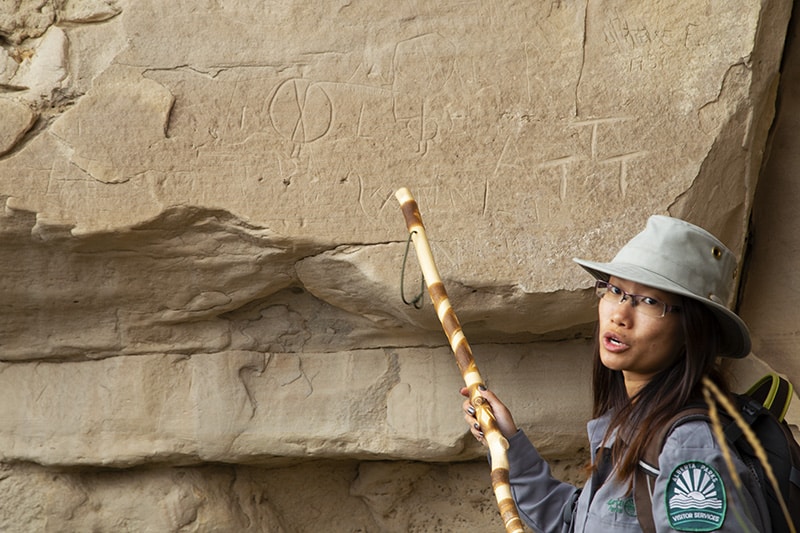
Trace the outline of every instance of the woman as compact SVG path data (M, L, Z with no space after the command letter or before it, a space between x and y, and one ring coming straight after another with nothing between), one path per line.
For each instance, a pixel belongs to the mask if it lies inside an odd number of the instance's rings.
M652 216L643 231L626 244L610 263L574 260L596 279L595 291L599 299L593 380L593 419L587 424L591 450L591 475L582 489L556 480L524 432L519 430L506 406L491 391L481 391L493 410L501 431L510 443L508 453L512 490L521 517L536 531L568 531L591 532L641 531L632 494L633 477L650 439L681 407L702 402L702 378L707 375L723 391L729 390L717 366L717 356L744 358L750 351L750 336L744 322L728 308L737 262L731 251L705 230L676 218ZM659 473L652 487L652 515L657 531L770 532L769 514L755 477L737 457L733 460L745 487L735 489L721 451L712 435L710 424L702 419L678 425L666 440L659 459ZM465 418L477 440L483 441L483 434L468 400L464 402Z

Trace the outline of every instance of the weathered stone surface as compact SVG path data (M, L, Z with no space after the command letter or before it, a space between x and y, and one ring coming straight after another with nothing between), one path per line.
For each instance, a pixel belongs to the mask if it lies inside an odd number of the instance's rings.
M742 315L752 329L754 352L792 380L796 390L800 390L800 310L794 301L800 287L800 220L797 215L797 207L800 202L800 189L797 178L797 170L800 166L800 137L797 133L800 122L800 27L795 17L790 28L778 102L780 112L776 119L769 147L769 157L764 168L753 211L751 261L742 300Z
M392 192L407 185L418 199L440 268L482 371L547 457L566 457L572 478L581 479L589 401L588 338L592 333L589 281L571 257L609 258L654 213L669 213L702 224L742 254L774 101L790 1L662 2L343 3L137 0L18 0L0 5L0 291L0 461L5 461L0 529L125 531L488 530L497 525L488 485L485 462L440 465L484 456L462 425L458 374L429 303L420 311L400 304L400 275L406 232ZM792 336L790 257L765 246L765 235L781 235L788 252L797 238L787 211L772 208L793 197L787 170L756 203L754 253L741 307L765 362L800 380ZM740 388L765 367L752 360L735 366ZM786 122L778 122L772 154L794 139ZM412 257L405 278L406 295L416 292L420 280ZM791 156L784 155L774 167L791 168ZM94 466L136 468L97 472Z
M76 171L48 194L59 198L55 209L29 181L8 185L17 207L26 207L57 223L76 224L80 231L126 226L151 218L165 206L181 203L219 207L284 234L313 237L324 242L382 242L398 231L390 194L398 185L410 185L439 230L432 233L450 253L456 276L471 284L490 261L498 279L537 292L562 287L568 257L612 247L626 236L582 244L573 237L608 230L617 218L615 196L624 195L631 222L665 210L695 184L707 155L722 132L735 129L748 147L758 140L746 138L747 124L733 119L768 97L777 57L761 59L763 44L756 40L761 3L741 2L709 17L702 5L606 8L594 2L587 13L577 6L477 7L464 20L485 20L489 25L447 24L447 10L406 11L402 6L344 6L339 11L309 10L290 3L268 14L270 31L236 22L249 19L249 5L230 2L194 12L138 1L120 14L130 35L139 35L115 61L126 68L109 69L85 100L60 117L60 129L74 130L76 124L109 123L103 104L117 86L143 78L137 98L148 101L167 91L176 99L163 139L152 139L142 151L126 114L115 116L108 133L128 131L126 163L117 169L113 152L98 150L95 136L67 140L69 151L96 155L95 166L115 169L121 191L92 187L92 173ZM712 210L694 214L719 231L725 216L737 225L731 245L739 249L753 178L740 169ZM4 166L8 173L40 155L58 153L44 138ZM212 28L216 35L236 34L236 56L194 27ZM103 216L84 217L73 199L91 195ZM580 198L593 198L600 218L577 216ZM328 18L341 31L317 32L319 18ZM124 193L127 209L102 208L116 204ZM559 42L554 58L543 43ZM359 22L367 17L372 21L366 31ZM741 61L752 56L755 68ZM527 268L531 264L557 268Z
M68 0L61 6L60 17L61 20L71 23L85 23L106 21L121 13L122 9L117 0Z
M19 44L31 38L37 38L44 34L57 20L63 23L83 23L103 21L119 14L121 10L116 0L9 0L0 4L0 35L13 44Z
M62 120L57 121L49 131L62 142L72 148L70 161L90 177L102 183L120 183L142 174L156 165L156 161L149 160L146 156L154 145L165 139L168 121L174 100L172 94L165 88L126 69L121 74L114 69L109 70L117 74L109 77L102 76L95 81L95 90L80 100L75 109L78 114L85 107L92 109L93 120L73 122ZM108 129L109 123L116 123L119 127Z
M249 304L258 306L262 299L292 285L292 264L308 252L300 241L290 242L241 223L225 213L184 209L168 210L158 219L119 233L100 233L80 238L70 237L68 228L39 225L34 214L6 209L0 249L18 259L6 266L1 285L14 303L7 300L2 325L5 359L18 359L107 357L112 355L163 352L187 354L222 350L241 343L232 341L230 323L219 316ZM245 328L256 318L238 322ZM87 291L86 280L92 280L92 289ZM266 345L246 346L249 350Z
M99 360L56 364L28 363L4 363L0 368L0 418L5 422L0 437L0 462L22 461L53 465L105 465L126 466L153 463L229 462L272 464L308 457L388 458L439 461L473 459L484 454L467 433L460 415L460 378L448 348L365 350L335 353L270 353L234 351L185 355L118 356ZM577 348L586 348L586 342L540 345L534 358L528 354L528 346L482 345L476 349L496 391L510 393L509 405L520 409L519 424L534 431L543 453L570 457L584 446L584 419L589 415L587 393L562 395L563 382L586 383L590 375L589 359Z
M490 487L485 462L457 463L449 465L402 462L317 461L286 468L264 469L239 465L120 470L54 471L30 465L2 466L0 483L4 496L0 509L0 530L48 533L71 531L158 533L177 531L190 532L258 532L285 533L307 531L363 531L430 532L433 524L442 531L497 531L499 520ZM579 464L554 462L554 472L565 479L578 479Z
M28 38L41 36L55 20L57 8L55 0L11 0L0 5L0 35L12 43L18 44Z
M68 41L66 33L59 27L53 26L34 42L31 49L23 52L20 63L7 84L22 90L18 94L27 100L49 102L55 99L58 92L63 88L63 84L68 76Z
M9 100L0 99L0 114L3 118L3 122L0 125L0 156L11 150L29 130L36 121L37 115L26 105Z

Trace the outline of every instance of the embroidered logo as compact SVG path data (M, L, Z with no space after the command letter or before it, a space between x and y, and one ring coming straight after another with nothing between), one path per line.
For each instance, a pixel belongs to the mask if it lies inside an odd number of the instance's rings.
M677 531L707 532L719 529L724 522L727 506L725 489L720 476L714 468L702 462L690 461L681 464L675 468L670 476L666 491L666 503L670 526Z
M634 500L631 496L628 498L620 498L610 499L607 503L608 508L610 513L617 514L623 513L630 517L637 517Z

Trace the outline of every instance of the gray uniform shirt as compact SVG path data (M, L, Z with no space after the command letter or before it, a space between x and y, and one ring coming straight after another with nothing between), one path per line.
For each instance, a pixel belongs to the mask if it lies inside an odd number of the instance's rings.
M653 515L657 531L767 532L771 530L770 520L762 492L753 474L734 454L733 461L743 483L741 488L735 488L721 451L712 434L710 424L698 419L678 426L668 438L659 458L659 474L652 489ZM512 492L522 519L537 532L641 532L632 495L627 493L628 482L620 483L612 473L603 483L591 478L582 489L553 478L548 463L541 457L524 432L520 431L509 439L508 459ZM602 451L600 446L609 424L610 413L587 424L593 459Z

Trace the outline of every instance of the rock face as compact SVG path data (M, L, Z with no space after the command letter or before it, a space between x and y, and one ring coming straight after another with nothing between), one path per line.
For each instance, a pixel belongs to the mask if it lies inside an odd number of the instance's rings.
M482 450L466 432L460 412L460 377L429 302L420 311L401 302L401 270L407 235L393 192L407 185L418 200L441 272L482 372L562 476L580 483L590 406L588 353L594 328L590 281L571 260L574 256L606 260L656 212L682 217L710 229L741 256L754 234L750 270L742 263L742 313L753 325L755 356L733 369L745 380L769 363L799 383L795 312L773 273L791 271L792 254L777 256L764 236L778 234L789 250L798 248L788 200L794 181L786 171L797 151L791 116L780 115L758 193L792 4L789 0L708 2L531 2L455 3L109 0L18 0L0 6L0 287L0 484L0 529L19 531L450 531L499 529ZM782 110L796 105L796 61L784 63ZM419 272L412 256L403 275L406 296L419 290Z

